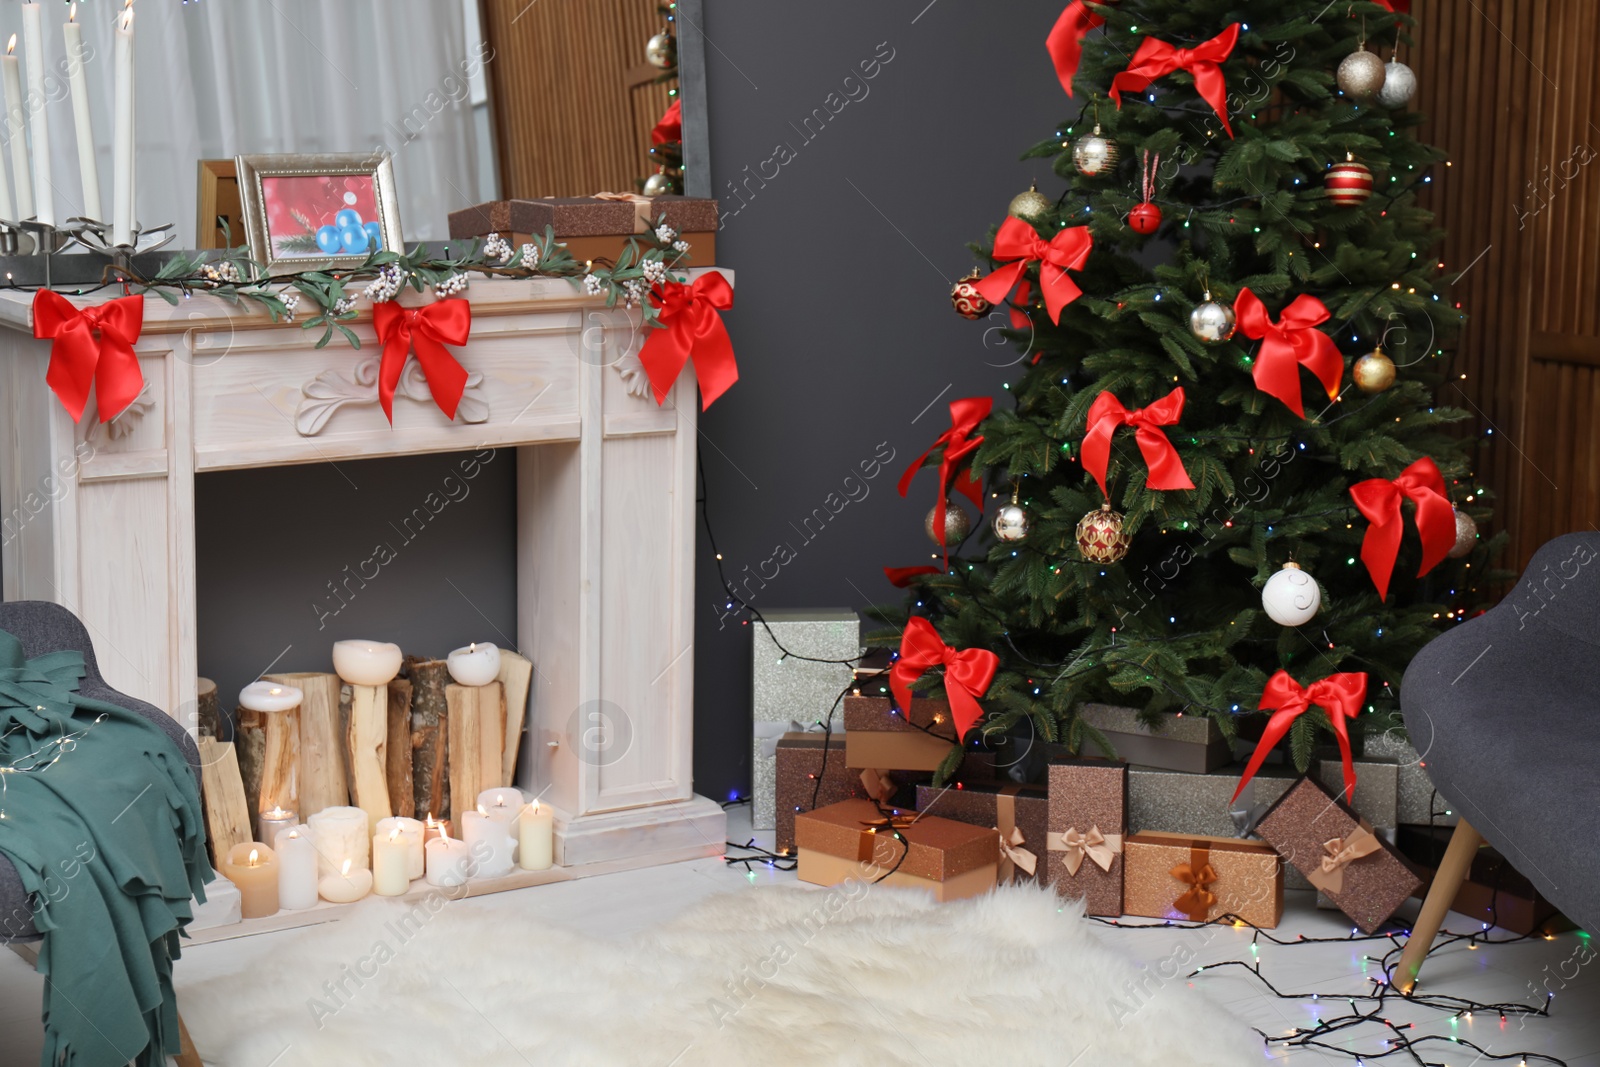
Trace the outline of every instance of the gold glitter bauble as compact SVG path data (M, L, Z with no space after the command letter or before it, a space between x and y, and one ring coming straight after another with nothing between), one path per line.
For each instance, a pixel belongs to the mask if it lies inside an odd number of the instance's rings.
M945 500L945 536L943 544L947 547L955 545L967 537L971 530L971 520L965 511L954 501ZM939 543L935 525L938 509L937 505L927 513L925 520L925 533L935 544Z
M1471 516L1457 508L1454 513L1456 533L1455 544L1447 554L1449 558L1460 558L1469 554L1476 545L1478 537L1478 528Z
M1369 395L1380 393L1391 387L1396 379L1396 367L1392 360L1379 347L1356 360L1352 368L1352 376L1355 383L1362 392Z
M1386 74L1384 63L1378 55L1367 51L1361 46L1341 62L1336 73L1336 80L1339 87L1346 95L1359 102L1366 102L1375 98L1383 86Z
M1029 190L1019 194L1011 200L1008 209L1008 214L1028 222L1038 228L1041 224L1049 221L1055 210L1055 202L1045 195L1039 192L1034 183Z

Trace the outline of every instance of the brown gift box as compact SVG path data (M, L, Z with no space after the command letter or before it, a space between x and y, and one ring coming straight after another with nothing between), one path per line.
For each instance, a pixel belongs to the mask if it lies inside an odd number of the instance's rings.
M964 782L962 787L936 788L929 785L918 785L916 794L917 808L926 815L934 815L998 831L1000 838L1010 844L1011 852L1002 849L997 880L1002 884L1015 880L1037 879L1043 872L1048 819L1048 798L1044 787L996 782ZM1033 870L1028 869L1028 858L1022 852L1032 856Z
M719 224L716 199L675 196L652 197L648 205L639 202L602 200L590 196L492 201L450 213L449 230L452 239L467 239L498 233L516 246L527 241L532 234L543 234L548 225L576 259L616 259L630 235L645 234L660 216L691 245L690 255L696 267L715 264L715 239Z
M1210 716L1162 714L1155 730L1143 724L1136 709L1102 704L1086 704L1079 711L1080 718L1105 736L1116 749L1115 758L1142 766L1197 773L1213 771L1229 763L1233 757L1232 748Z
M1339 907L1363 933L1374 933L1422 883L1404 857L1372 832L1372 827L1313 779L1306 776L1289 789L1258 823L1256 833Z
M1283 872L1279 857L1271 845L1225 837L1149 832L1132 835L1124 844L1124 914L1199 922L1232 915L1259 928L1274 928L1280 923L1283 907Z
M863 771L847 768L845 758L845 739L838 734L825 738L821 733L786 733L775 746L775 850L790 853L795 847L795 818L800 812L824 807L848 799L869 799L870 795L862 780Z
M1044 882L1055 886L1061 897L1085 899L1088 915L1120 916L1123 912L1123 839L1126 834L1127 790L1127 766L1119 761L1057 757L1048 766L1048 814ZM1095 841L1087 851L1073 846L1077 839ZM1075 874L1067 864L1074 856L1080 859ZM1108 857L1109 861L1103 868L1100 861ZM1104 842L1096 841L1096 830Z
M1482 845L1474 855L1469 873L1450 906L1451 910L1480 922L1486 922L1520 935L1527 935L1536 931L1552 934L1574 929L1574 925L1492 846ZM1417 866L1425 884L1414 894L1422 898L1430 886L1453 830L1449 827L1402 827L1398 832L1397 848Z
M895 839L887 826L874 827L885 818L871 800L848 800L795 816L795 830L799 856L797 870L800 880L822 885L833 885L853 878L869 883L883 877L881 884L929 889L941 901L979 895L994 888L999 854L998 839L992 829L975 827L948 819L901 811L907 824L897 827L905 843Z
M936 771L957 741L946 700L914 698L906 717L891 713L891 698L849 695L843 699L843 718L846 740L846 762L849 767L860 769L873 768L908 771Z

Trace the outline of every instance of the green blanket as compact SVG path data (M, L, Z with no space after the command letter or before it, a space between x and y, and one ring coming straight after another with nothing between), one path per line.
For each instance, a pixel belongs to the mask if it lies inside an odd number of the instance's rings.
M45 1028L44 1067L159 1067L165 1054L179 1051L177 1014L171 978L180 932L192 917L191 898L204 901L203 885L214 877L206 857L202 808L194 771L168 736L133 711L77 694L85 669L81 653L66 650L26 660L15 636L0 630L0 851L13 862L33 900L33 923L44 936L37 968L46 978L43 1012Z

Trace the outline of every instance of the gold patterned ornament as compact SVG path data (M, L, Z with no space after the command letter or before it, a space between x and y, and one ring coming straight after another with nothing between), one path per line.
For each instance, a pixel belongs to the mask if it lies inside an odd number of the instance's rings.
M1126 556L1131 541L1130 535L1125 531L1123 515L1113 510L1109 503L1103 503L1099 509L1088 513L1077 523L1076 538L1080 552L1085 560L1095 563L1116 563Z
M954 310L964 318L971 320L981 319L991 311L993 306L975 287L982 275L980 270L974 267L970 273L957 281L950 291L950 296Z
M1119 154L1118 145L1103 136L1100 125L1096 122L1092 134L1078 139L1073 148L1073 162L1079 173L1087 177L1095 177L1108 173L1115 167Z
M1344 58L1337 69L1336 80L1339 87L1346 95L1359 102L1367 102L1373 100L1383 88L1386 72L1384 63L1378 55L1367 50L1363 41L1356 51Z
M971 520L965 511L955 502L947 499L945 503L944 546L952 546L965 539L971 531ZM936 544L941 544L935 532L938 510L937 504L925 516L925 532L929 539Z
M1396 379L1396 366L1380 347L1357 359L1352 368L1352 377L1356 385L1363 393L1371 395L1383 392L1392 386Z
M1037 190L1036 183L1031 183L1029 190L1019 194L1012 199L1008 207L1008 215L1021 219L1032 224L1037 228L1040 223L1048 221L1055 209L1055 202Z
M1476 545L1478 537L1478 528L1471 516L1459 509L1454 510L1456 535L1455 543L1447 554L1449 558L1461 558L1469 554Z

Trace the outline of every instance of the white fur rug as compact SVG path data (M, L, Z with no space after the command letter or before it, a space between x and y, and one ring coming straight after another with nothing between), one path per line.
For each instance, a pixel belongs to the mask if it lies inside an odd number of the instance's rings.
M976 900L940 905L920 893L857 885L826 890L758 889L713 898L667 924L623 943L578 936L541 921L439 900L435 914L413 912L413 925L399 926L405 906L374 899L357 918L285 939L267 966L181 993L184 1016L206 1062L229 1067L476 1067L795 1064L873 1067L1007 1064L1085 1067L1234 1067L1262 1062L1261 1039L1182 980L1163 980L1104 946L1074 908L1031 886L1010 887Z

